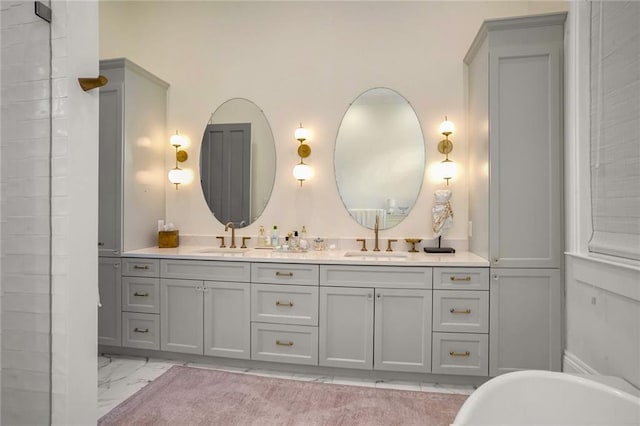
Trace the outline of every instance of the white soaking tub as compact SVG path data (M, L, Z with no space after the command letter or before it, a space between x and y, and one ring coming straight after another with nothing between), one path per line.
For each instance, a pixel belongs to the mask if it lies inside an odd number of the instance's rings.
M598 382L598 376L589 377L548 371L519 371L498 376L480 386L463 404L454 421L453 425L628 425L640 425L640 397L619 389L624 386L612 386ZM629 390L634 389L629 384L618 378L610 378L622 385L626 385Z

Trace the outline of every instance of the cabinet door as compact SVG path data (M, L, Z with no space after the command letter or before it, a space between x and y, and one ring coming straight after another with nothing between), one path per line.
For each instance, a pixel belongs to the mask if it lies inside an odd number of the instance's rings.
M119 256L122 244L121 236L122 208L121 203L122 197L121 190L123 125L122 127L123 113L122 84L113 83L100 89L99 100L99 212L98 247L100 256Z
M561 247L562 235L562 176L561 167L563 155L562 132L562 115L561 44L549 43L539 45L492 49L490 53L490 182L490 258L492 267L505 268L557 268L561 267L562 251Z
M161 287L161 350L168 351L199 354L203 354L203 282L191 280L161 279L160 283Z
M375 344L374 355L374 369L415 372L429 372L431 368L431 316L432 296L431 291L421 290L376 289L375 296L375 329L374 340Z
M561 278L559 269L499 269L491 268L490 295L490 367L489 372L491 376L513 371L525 369L560 370L562 353L561 342Z
M119 258L107 258L99 257L99 281L98 279L100 306L98 310L98 343L104 345L121 346L121 263Z
M204 287L204 355L246 359L250 359L250 283L211 282L207 280Z
M319 364L325 366L365 369L371 369L373 365L373 315L374 305L373 288L323 287L320 290L319 355Z

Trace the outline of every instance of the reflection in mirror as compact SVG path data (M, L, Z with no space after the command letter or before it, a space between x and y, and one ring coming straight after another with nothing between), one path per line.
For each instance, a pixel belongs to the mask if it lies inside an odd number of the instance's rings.
M425 150L423 136L419 122L414 110L407 100L395 91L385 88L374 88L363 93L350 105L342 120L338 132L335 148L335 171L338 188L343 202L352 217L363 226L373 229L376 216L379 217L380 229L390 228L399 223L406 217L416 201L422 185L425 167Z
M203 134L200 156L200 176L203 195L212 213L223 224L233 222L237 228L245 227L252 223L261 215L269 200L273 187L276 167L275 144L269 123L261 109L247 99L235 98L225 102L212 114Z

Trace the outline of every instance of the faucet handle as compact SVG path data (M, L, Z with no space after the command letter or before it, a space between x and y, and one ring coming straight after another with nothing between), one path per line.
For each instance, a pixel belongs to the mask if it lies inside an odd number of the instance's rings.
M216 238L220 240L221 241L220 248L224 248L226 247L225 242L225 237L223 236L217 236Z
M242 243L241 248L247 248L246 245L246 241L252 238L249 236L243 236L242 239Z
M362 246L361 251L367 251L366 244L366 239L356 239L357 242L361 242L362 244Z
M396 242L398 240L396 239L389 239L388 241L388 245L386 250L387 252L391 252L393 251L391 246L392 244L392 242Z

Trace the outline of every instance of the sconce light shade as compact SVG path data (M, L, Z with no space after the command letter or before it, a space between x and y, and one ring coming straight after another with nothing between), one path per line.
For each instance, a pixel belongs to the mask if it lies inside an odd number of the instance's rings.
M455 127L453 123L453 122L447 120L447 118L445 115L445 121L443 121L440 125L439 129L440 133L447 136L453 134Z
M442 179L445 179L448 184L449 179L455 178L457 171L456 165L452 160L446 159L439 163L438 168L438 173Z
M187 183L188 181L188 175L185 170L184 170L177 167L172 169L171 169L168 174L169 181L173 184L177 185Z
M293 176L302 183L304 181L310 179L313 175L313 171L312 167L302 162L298 164L293 168Z
M170 139L170 144L175 147L179 147L185 145L185 138L181 135L179 134L177 130L176 129L176 134L172 135Z
M301 122L300 127L296 129L294 135L295 135L295 139L301 142L305 141L309 138L309 134L308 130L303 127Z

